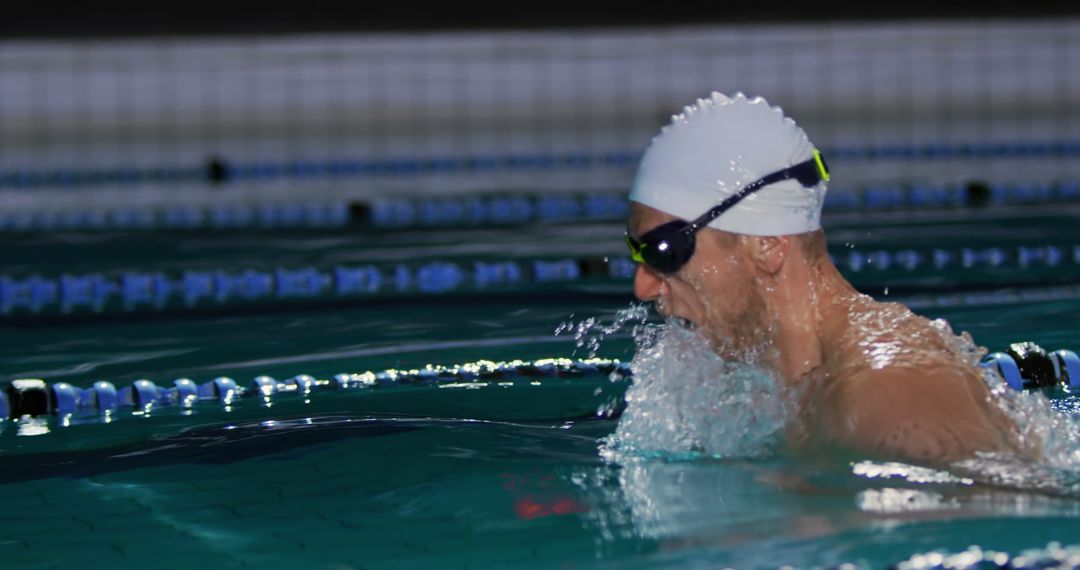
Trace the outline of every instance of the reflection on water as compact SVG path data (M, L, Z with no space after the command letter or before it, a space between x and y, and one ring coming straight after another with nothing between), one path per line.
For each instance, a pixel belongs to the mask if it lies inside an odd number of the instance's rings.
M905 489L888 488L884 489L871 489L858 493L855 502L858 508L864 512L889 514L924 511L955 510L960 508L960 504L954 499L946 499L942 494L913 489Z
M630 537L655 539L691 536L716 530L718 525L744 533L756 526L775 524L778 507L782 507L783 497L774 489L756 482L757 469L746 463L731 462L721 463L711 460L676 462L639 460L619 465L610 465L578 470L570 478L585 494L594 507L591 511L591 521L600 536L610 540Z
M935 476L919 468L904 469L900 464L881 464L879 472L894 474L868 478L864 474L877 468L866 463L832 468L806 465L789 459L777 458L766 460L719 460L667 461L639 459L617 464L578 468L568 477L591 507L585 518L590 531L599 538L598 555L605 558L621 550L628 541L655 541L658 556L746 567L774 567L786 563L816 565L849 562L865 565L867 556L878 562L865 567L881 567L884 552L898 560L912 553L911 537L921 534L921 528L936 528L936 545L963 548L977 542L989 546L1002 544L1001 535L973 535L962 529L964 524L984 524L995 519L1072 518L1080 516L1080 502L1071 499L978 485L943 474ZM1046 524L1040 523L1018 531L1015 536L1044 544L1057 534L1045 534ZM839 555L857 544L862 551Z
M921 484L932 483L955 483L967 485L974 484L971 479L958 477L947 472L895 462L878 463L870 461L860 461L852 464L852 474L869 479L885 479L898 478L911 483Z

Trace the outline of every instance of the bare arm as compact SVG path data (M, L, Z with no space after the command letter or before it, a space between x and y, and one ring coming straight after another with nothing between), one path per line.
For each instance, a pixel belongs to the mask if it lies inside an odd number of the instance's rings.
M844 417L834 419L844 423L833 432L841 444L860 451L891 458L934 464L943 464L971 457L978 451L1014 451L1008 436L1009 426L990 404L988 391L978 374L963 368L942 366L925 369L900 368L879 370L866 370L849 379L840 396L840 404L835 411Z

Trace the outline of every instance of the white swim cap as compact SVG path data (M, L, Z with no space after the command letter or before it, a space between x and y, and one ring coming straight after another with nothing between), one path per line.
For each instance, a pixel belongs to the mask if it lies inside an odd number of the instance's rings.
M685 220L694 220L746 185L766 175L813 158L814 148L803 130L778 107L772 107L762 98L748 99L740 92L732 98L714 92L709 99L699 99L695 105L689 106L655 137L643 156L628 198ZM709 227L735 233L760 236L774 236L804 233L820 229L820 214L826 190L825 180L808 189L792 178L760 188L710 223Z

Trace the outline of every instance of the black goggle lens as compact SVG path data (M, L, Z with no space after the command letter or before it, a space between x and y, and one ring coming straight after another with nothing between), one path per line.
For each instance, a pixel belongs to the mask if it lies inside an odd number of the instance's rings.
M634 261L645 264L663 273L675 273L692 257L695 249L695 236L693 232L688 231L690 224L681 220L674 220L657 227L647 233L638 241L627 235L626 239Z

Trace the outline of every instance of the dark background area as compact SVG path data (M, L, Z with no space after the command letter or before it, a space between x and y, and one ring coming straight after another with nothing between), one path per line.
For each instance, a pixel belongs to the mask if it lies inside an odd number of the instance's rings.
M902 2L790 3L730 1L655 1L611 3L551 2L461 2L357 1L349 2L321 0L230 2L169 2L153 1L77 2L65 3L13 0L0 7L0 38L97 37L127 37L169 35L212 35L334 32L614 26L641 26L682 23L848 21L991 18L996 19L1041 18L1080 13L1080 1L1043 2L989 1L980 2L977 9L958 3L917 1Z

